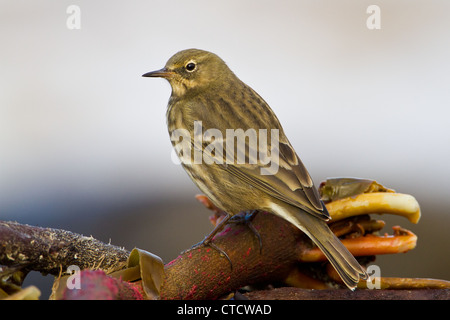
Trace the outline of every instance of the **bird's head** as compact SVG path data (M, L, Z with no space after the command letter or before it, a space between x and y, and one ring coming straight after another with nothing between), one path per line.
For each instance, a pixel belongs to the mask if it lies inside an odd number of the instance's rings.
M144 74L143 77L161 77L167 79L171 85L174 94L180 96L193 89L204 89L224 82L229 77L234 75L222 59L215 54L207 51L196 49L188 49L179 52L172 56L167 62L164 68Z

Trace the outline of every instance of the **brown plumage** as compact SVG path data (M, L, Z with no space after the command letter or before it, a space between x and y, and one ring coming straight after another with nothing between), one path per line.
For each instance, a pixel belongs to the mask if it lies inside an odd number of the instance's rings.
M172 92L167 109L167 124L172 141L186 171L194 182L210 199L215 205L228 213L229 217L246 210L262 210L271 212L289 221L308 235L325 254L348 287L353 289L361 278L365 279L367 276L364 270L328 227L326 222L330 217L309 174L286 137L279 121L269 106L255 91L240 80L216 54L196 49L189 49L177 53L170 58L163 69L144 74L145 77L162 77L168 80L172 88ZM195 152L202 155L201 161L195 158ZM266 142L267 150L261 145L260 141ZM245 143L239 143L240 138L245 139ZM231 132L236 135L229 138ZM185 134L180 139L180 133Z

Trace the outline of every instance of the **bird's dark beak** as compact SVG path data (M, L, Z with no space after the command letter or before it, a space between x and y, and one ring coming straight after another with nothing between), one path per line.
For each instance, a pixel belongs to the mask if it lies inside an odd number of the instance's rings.
M146 73L141 76L144 77L155 77L170 78L175 75L175 72L169 70L165 68L162 68L162 69Z

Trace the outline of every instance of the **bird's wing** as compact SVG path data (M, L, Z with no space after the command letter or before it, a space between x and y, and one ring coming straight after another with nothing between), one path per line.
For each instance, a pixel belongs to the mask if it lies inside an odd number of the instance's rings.
M283 142L279 142L277 146L272 146L270 156L271 162L267 163L267 158L262 164L260 159L255 160L255 155L259 155L258 150L252 150L248 143L236 145L236 150L233 161L226 161L226 156L221 154L219 157L223 157L220 166L226 171L252 186L259 189L280 200L300 208L305 211L324 220L330 219L330 217L307 170L286 138ZM245 163L240 165L237 158L238 154L245 154ZM266 170L266 174L262 174L263 170ZM216 158L216 163L221 162ZM272 172L269 171L272 164ZM273 166L275 160L277 165ZM252 160L257 163L252 164ZM205 150L205 144L202 149ZM203 157L206 156L204 152Z
M242 180L259 189L280 200L302 209L322 219L326 220L330 219L330 217L307 170L289 143L284 143L280 142L279 147L278 168L273 167L273 174L261 174L262 167L267 169L270 165L257 165L252 166L228 165L225 169Z
M215 102L202 101L192 104L189 109L190 117L202 120L203 129L218 128L218 136L213 138L219 147L215 150L226 151L222 152L209 153L216 164L226 171L252 186L259 189L280 200L302 209L324 220L331 219L307 170L301 161L288 140L276 116L264 100L248 86L244 91L249 95L246 99L250 103L235 103L223 101ZM195 141L202 141L202 146L193 145L194 150L202 148L203 158L208 157L208 151L211 145L195 135L205 135L201 129L198 133L194 131ZM243 128L234 130L235 136L237 140L241 139L245 143L240 143L233 138L233 152L230 160L228 156L229 147L228 143L229 139L227 128ZM266 173L274 160L278 166L271 175ZM246 118L246 113L251 110L262 115L258 117L254 116L250 119ZM265 139L266 145L265 152L261 152L261 144ZM253 129L258 139L257 144L249 142L254 139ZM265 138L260 128L272 128L265 131ZM244 163L239 161L239 156L245 159ZM243 131L236 135L237 130ZM268 157L272 162L267 161Z

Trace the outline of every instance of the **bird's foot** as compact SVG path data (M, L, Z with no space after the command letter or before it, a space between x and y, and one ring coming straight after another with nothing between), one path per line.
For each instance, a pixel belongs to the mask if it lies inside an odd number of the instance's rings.
M222 229L232 217L231 215L227 214L208 236L205 237L204 240L196 244L189 249L182 252L182 254L186 252L206 246L208 246L214 249L219 252L221 256L223 256L229 261L231 269L232 269L232 264L231 260L226 252L221 249L216 245L212 243L212 241L214 237L218 232L222 230Z
M183 254L196 249L200 249L207 246L212 248L216 250L220 255L224 257L228 260L230 264L231 270L233 269L233 265L232 262L227 253L220 248L218 246L211 242L211 240L206 237L205 239L198 243L194 245L190 248L186 250L185 250L180 254Z
M262 240L260 235L252 223L252 221L257 214L258 212L257 210L253 210L251 211L247 211L242 214L235 215L227 222L230 223L241 224L245 224L252 232L256 237L258 239L259 245L259 250L261 255L262 251Z

